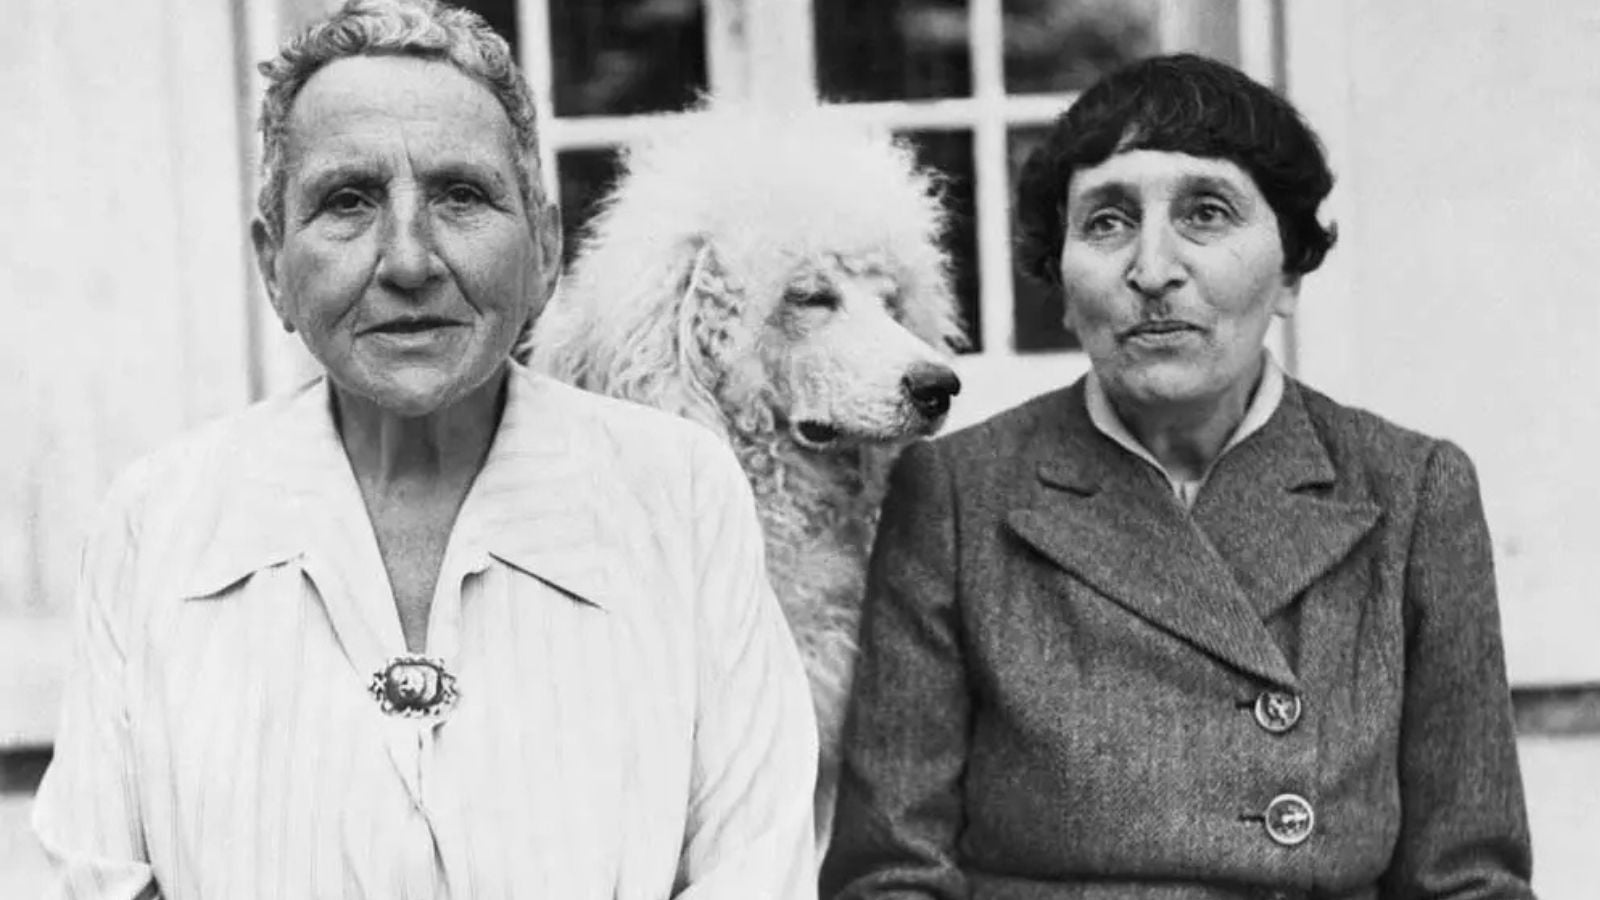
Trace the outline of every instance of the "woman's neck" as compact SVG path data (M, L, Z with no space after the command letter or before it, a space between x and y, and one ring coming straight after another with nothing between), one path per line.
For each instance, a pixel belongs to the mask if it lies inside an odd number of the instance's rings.
M406 485L465 488L483 464L499 422L507 377L503 371L453 404L423 416L411 417L397 415L364 398L334 386L335 414L345 451L359 482L366 488L379 490Z
M1260 382L1264 368L1264 359L1257 364L1254 374L1216 395L1177 403L1137 403L1107 392L1107 399L1129 431L1155 458L1169 474L1183 481L1196 481L1203 477L1241 424Z

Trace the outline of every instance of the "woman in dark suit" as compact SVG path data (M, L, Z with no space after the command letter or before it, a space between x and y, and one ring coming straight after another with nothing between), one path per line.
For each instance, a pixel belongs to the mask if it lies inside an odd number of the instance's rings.
M1067 321L1092 361L1088 377L956 434L909 448L894 473L874 554L833 844L823 871L823 895L844 898L1528 898L1530 852L1500 636L1489 541L1472 464L1459 448L1340 404L1286 376L1263 347L1270 318L1294 312L1301 278L1317 268L1334 237L1315 215L1333 182L1317 140L1288 102L1229 67L1195 56L1152 58L1107 77L1066 112L1022 174L1018 202L1028 268L1064 286Z

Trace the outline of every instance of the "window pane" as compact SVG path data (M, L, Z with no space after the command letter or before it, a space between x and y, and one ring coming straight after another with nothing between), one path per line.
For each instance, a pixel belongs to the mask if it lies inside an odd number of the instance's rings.
M1023 273L1013 265L1014 313L1014 348L1020 352L1071 349L1078 347L1077 339L1061 325L1064 307L1061 290L1057 286L1045 284ZM1012 128L1008 137L1008 153L1011 205L1014 210L1017 177L1028 155L1045 141L1049 133L1049 127ZM1015 218L1013 213L1013 246L1015 246Z
M914 146L918 163L941 173L944 179L943 201L950 219L945 235L945 246L952 258L953 287L967 332L970 352L981 350L981 318L976 221L973 137L969 130L908 132L901 135Z
M967 0L814 0L814 18L819 90L823 98L834 101L876 101L962 97L971 96L972 86Z
M621 115L682 109L708 88L703 0L549 0L549 14L553 52L554 108L556 116Z
M1188 51L1211 57L1237 66L1241 64L1239 0L1187 0L1181 4L1173 4L1164 9L1160 20L1163 51L1168 52Z
M451 0L450 5L456 6L478 13L503 38L508 42L512 51L513 59L516 59L519 45L516 10L516 0Z
M1158 0L1003 0L1005 84L1009 93L1082 91L1100 76L1124 64L1159 52Z
M583 228L596 211L596 206L612 186L620 173L620 149L615 147L564 151L557 154L560 205L563 219L564 264L570 265L577 251Z

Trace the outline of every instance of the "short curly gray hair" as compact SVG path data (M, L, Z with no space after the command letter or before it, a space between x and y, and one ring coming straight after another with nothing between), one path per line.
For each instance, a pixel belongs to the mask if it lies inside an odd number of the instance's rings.
M524 201L530 213L543 202L543 189L538 177L539 155L535 108L531 91L513 59L509 46L477 14L432 0L348 0L340 10L286 42L276 57L257 66L268 83L258 121L263 143L262 165L263 179L258 198L258 212L274 240L282 237L287 176L285 158L289 115L298 93L316 72L338 59L374 55L402 56L445 62L488 87L506 111L517 146L517 174Z

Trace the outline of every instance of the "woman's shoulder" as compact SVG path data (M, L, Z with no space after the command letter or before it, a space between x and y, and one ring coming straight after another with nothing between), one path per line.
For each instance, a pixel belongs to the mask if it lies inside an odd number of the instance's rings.
M1069 434L1075 426L1075 409L1082 409L1082 391L1080 383L1046 392L975 423L909 445L899 455L892 478L901 493L927 493L937 485L968 498L967 507L978 516L1002 515L1021 485L1031 484L1042 461L1056 457L1070 441Z
M1300 382L1294 382L1301 403L1335 467L1346 475L1358 474L1368 479L1399 480L1408 483L1417 481L1433 464L1470 469L1472 464L1466 453L1450 440L1399 424L1371 410L1342 403Z
M664 459L702 454L722 443L709 427L674 413L626 400L598 394L565 383L546 375L518 367L514 375L525 380L526 395L531 401L547 407L547 412L560 419L564 426L581 434L592 448L625 465L650 467Z
M250 404L246 407L199 423L139 456L120 471L108 492L108 505L130 508L145 505L157 498L176 498L228 481L230 470L255 456L253 452L280 435L285 421L310 399L320 382L313 380L294 389Z
M550 426L566 430L570 445L583 454L585 464L608 489L636 499L654 498L650 505L665 498L671 508L693 503L688 494L695 485L706 481L740 483L744 480L728 442L710 427L668 411L583 390L550 377L518 367L514 376L524 380L522 396L550 420Z
M954 460L1007 458L1013 456L1042 432L1061 427L1074 404L1082 405L1082 381L1038 395L972 424L939 436L933 441Z

